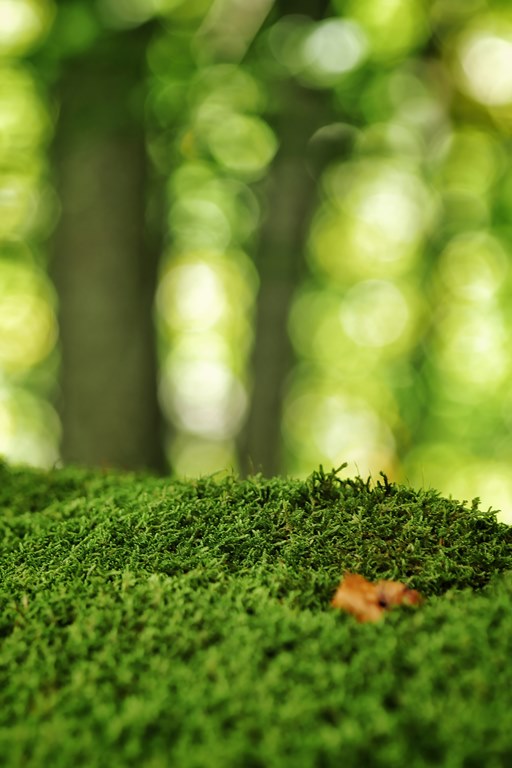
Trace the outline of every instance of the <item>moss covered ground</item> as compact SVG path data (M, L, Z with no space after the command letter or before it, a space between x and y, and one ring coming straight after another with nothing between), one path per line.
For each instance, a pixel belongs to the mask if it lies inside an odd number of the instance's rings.
M512 528L498 522L492 511L390 483L382 476L376 483L317 471L308 480L215 478L191 481L69 469L45 473L0 465L0 766L112 768L130 766L153 768L423 768L501 768L512 763ZM328 604L345 570L374 579L402 580L426 597L421 607L391 610L381 622L362 624Z

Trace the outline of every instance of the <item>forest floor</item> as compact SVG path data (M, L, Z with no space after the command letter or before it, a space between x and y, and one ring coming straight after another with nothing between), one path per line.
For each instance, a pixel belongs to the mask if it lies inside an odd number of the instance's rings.
M208 478L188 482L149 476L67 469L43 472L0 465L0 763L2 767L173 768L421 768L425 766L496 768L512 765L512 528L496 521L495 512L445 498L430 490L415 490L386 481L343 480L335 473L314 472L308 480ZM370 580L399 580L423 595L421 605L395 607L375 622L360 622L352 615L329 604L345 572L360 574Z

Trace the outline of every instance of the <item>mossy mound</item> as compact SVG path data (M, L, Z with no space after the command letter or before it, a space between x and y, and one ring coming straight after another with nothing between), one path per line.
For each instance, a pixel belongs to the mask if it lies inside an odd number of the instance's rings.
M342 480L334 473L315 472L307 481L253 478L178 482L171 479L65 469L47 473L0 467L0 753L2 766L201 768L272 768L436 766L490 768L511 765L512 656L512 528L497 522L495 513L386 481ZM344 570L360 573L368 578L399 580L420 591L426 599L422 607L397 609L375 624L360 624L328 605Z

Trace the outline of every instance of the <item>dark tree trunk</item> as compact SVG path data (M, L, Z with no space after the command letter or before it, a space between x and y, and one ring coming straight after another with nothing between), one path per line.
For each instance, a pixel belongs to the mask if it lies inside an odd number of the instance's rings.
M304 252L311 220L317 201L317 177L308 166L307 159L309 142L314 133L329 121L330 111L328 97L324 92L310 90L290 80L281 84L279 117L276 126L280 147L266 182L265 197L266 214L261 229L256 258L260 281L252 365L252 396L248 421L240 442L240 464L244 472L261 472L267 475L275 475L281 471L281 424L283 389L293 361L287 327L287 322L292 298L303 272Z
M64 461L90 465L105 465L131 469L148 468L159 470L164 468L160 418L157 397L155 339L152 310L160 246L157 235L148 231L146 214L149 168L145 145L144 106L145 56L150 32L149 25L129 32L111 33L80 58L69 61L57 88L60 108L55 144L55 165L62 212L56 233L53 273L59 296L62 358L60 390L60 411L63 429L62 454Z
M282 407L285 383L293 363L293 359L287 325L292 298L304 271L304 253L311 220L317 204L317 184L321 169L318 165L314 170L307 160L310 140L317 130L331 121L332 115L328 91L308 89L291 78L274 84L273 100L278 110L274 125L280 144L266 183L264 202L266 210L255 259L260 281L252 362L252 382L251 403L247 423L239 442L239 464L244 473L262 472L267 475L274 475L282 471L281 438ZM272 21L290 15L304 14L315 20L325 18L330 6L329 0L276 0Z

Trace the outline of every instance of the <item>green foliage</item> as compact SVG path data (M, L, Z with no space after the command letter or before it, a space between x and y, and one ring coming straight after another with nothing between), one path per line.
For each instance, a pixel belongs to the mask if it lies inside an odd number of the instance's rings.
M188 482L107 472L11 470L0 464L0 752L4 766L179 766L183 768L267 766L503 766L512 755L508 713L512 706L512 673L508 660L512 651L512 529L497 522L493 512L394 484L384 476L374 484L360 478L345 480L320 468L308 480L211 478ZM376 625L362 625L328 606L343 570L355 570L370 578L400 578L427 597L420 609L397 609Z

